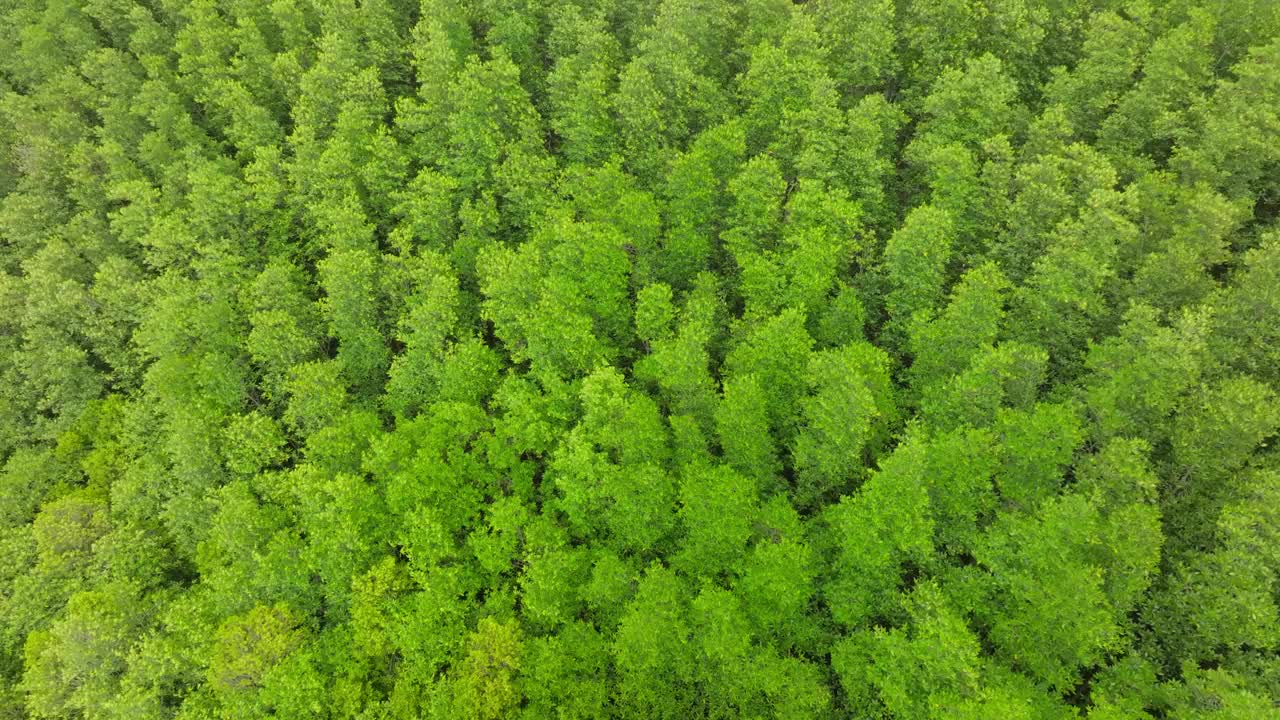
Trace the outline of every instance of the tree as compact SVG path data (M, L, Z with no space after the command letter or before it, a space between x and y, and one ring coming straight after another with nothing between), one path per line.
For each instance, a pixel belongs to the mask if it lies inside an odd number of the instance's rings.
M423 247L440 253L453 244L458 222L457 183L452 177L425 167L409 181L405 189L394 191L393 197L398 203L392 207L392 211L401 221L391 233L401 256L409 256L415 247Z
M279 465L286 456L284 445L286 441L279 423L269 416L254 411L237 417L225 428L223 448L228 469L241 476L253 476L269 468Z
M1057 494L1064 470L1071 462L1073 454L1085 436L1076 408L1068 404L1038 403L1028 410L998 409L994 429L997 435L1002 458L1001 466L996 472L996 484L1007 506L1029 509Z
M896 68L897 60L894 51L896 36L894 25L895 8L890 2L879 2L856 6L849 6L836 2L824 1L812 5L816 18L815 25L827 49L830 73L838 81L843 96L850 97L861 91L878 87L887 82Z
M241 300L248 310L251 328L247 340L248 353L262 373L264 392L268 398L277 401L283 396L287 380L294 367L315 358L319 351L321 338L319 308L304 295L305 279L295 265L283 259L270 261L254 280Z
M729 228L722 239L730 254L741 267L745 258L754 253L761 253L774 249L777 239L786 184L776 160L768 155L758 155L745 162L740 171L729 183L728 189L733 200L729 217Z
M633 373L638 378L657 385L659 394L671 414L687 414L700 421L704 427L710 427L717 402L715 383L709 371L711 365L710 346L717 338L715 330L720 309L710 277L702 276L697 287L687 294L675 332L665 337L655 337L649 341L650 353L635 363Z
M449 91L451 110L446 119L448 148L444 163L449 175L456 179L463 197L473 196L490 183L509 146L532 135L536 126L536 112L530 104L528 94L519 82L519 71L505 52L497 49L492 58L483 62L474 56L469 57L458 73Z
M1142 62L1142 77L1118 101L1116 109L1104 120L1099 133L1099 145L1122 166L1129 165L1131 172L1136 172L1152 160L1163 156L1170 144L1190 131L1188 119L1180 108L1191 106L1203 97L1211 83L1213 74L1209 40L1213 32L1213 19L1206 13L1193 11L1185 22L1165 32L1153 41Z
M322 307L329 320L330 333L338 340L337 360L348 382L361 394L370 394L382 386L389 357L376 302L375 283L379 268L378 258L372 248L373 228L366 223L354 200L348 198L342 206L324 208L332 250L318 265L319 279L326 292Z
M648 134L657 129L657 148L651 145L633 146L654 152L644 162L659 161L655 169L665 168L663 147L682 148L689 138L720 120L727 103L722 89L733 73L727 62L732 56L733 6L712 0L681 1L660 3L652 15L652 23L637 32L635 51L620 81L618 106L624 137L652 112L663 118L662 124L644 132ZM630 85L628 75L640 80L637 94ZM637 175L650 182L658 180L637 168ZM627 157L635 157L628 145ZM633 104L633 99L640 99L639 107Z
M843 151L844 155L842 185L848 189L852 198L860 203L869 225L884 234L896 219L897 204L891 186L895 158L897 154L897 136L907 117L899 107L877 94L868 94L847 110L845 123L847 137Z
M937 147L955 142L972 151L978 149L982 141L1000 134L1007 134L1015 117L1017 86L1005 73L1004 65L999 58L989 53L965 61L963 69L956 64L940 73L921 105L925 119L917 130L913 146L922 148ZM905 151L909 157L919 151L909 146Z
M968 426L987 427L995 421L1001 407L1025 409L1033 404L1046 377L1047 354L1039 348L1015 342L1006 342L975 356L964 372L927 389L920 403L920 414L929 427L942 431Z
M729 352L723 364L728 377L755 374L765 397L765 407L771 429L781 445L788 444L797 422L796 403L804 393L805 383L801 369L807 366L811 354L812 340L805 329L803 315L793 310L785 310L775 317L765 320L755 327Z
M563 24L555 29L562 47L556 49L565 54L556 56L555 66L547 77L551 125L564 144L562 152L568 161L590 165L606 160L613 152L612 142L615 135L611 98L616 80L619 52L615 39L607 33L602 17L584 18L575 12L567 11L559 16Z
M300 434L306 436L334 422L345 407L348 399L347 393L339 378L340 366L333 361L304 363L292 369L285 389L290 397L283 419Z
M1169 480L1164 485L1162 498L1168 525L1172 531L1171 552L1208 546L1224 505L1233 501L1243 489L1239 477L1247 468L1251 459L1280 425L1275 393L1271 388L1247 376L1234 376L1195 390L1180 409L1171 439L1173 454Z
M214 652L209 669L210 680L217 692L232 697L260 688L267 673L300 645L304 638L299 621L286 606L265 606L259 605L243 615L228 619L217 631Z
M585 412L551 460L549 467L556 494L555 505L565 514L569 527L577 537L608 537L621 550L645 552L657 547L673 527L676 485L665 469L669 456L667 433L654 401L626 386L621 375L613 368L603 368L584 380L581 396ZM620 436L615 430L624 426L628 430Z
M424 163L437 165L443 162L448 145L447 118L452 109L451 86L471 48L471 33L464 18L459 18L461 8L452 3L431 3L438 12L423 15L410 32L411 43L409 49L418 86L416 96L404 95L395 102L397 128L406 135L416 156L423 158Z
M1220 80L1205 116L1204 127L1198 143L1189 143L1185 151L1179 145L1176 164L1186 172L1189 179L1204 179L1231 197L1251 200L1274 192L1274 185L1268 178L1267 170L1275 161L1270 145L1276 120L1271 101L1277 94L1273 71L1280 56L1280 44L1274 40L1253 48L1233 69L1236 80ZM1175 81L1186 81L1174 74Z
M815 353L809 363L807 379L815 392L800 401L802 425L792 450L792 458L797 478L794 496L798 505L807 508L825 503L833 495L859 481L860 471L887 438L886 428L894 421L896 415L889 375L889 359L884 352L864 343Z
M680 483L680 517L685 533L676 561L677 566L687 570L690 575L711 578L726 572L736 572L740 566L758 509L758 491L750 480L725 465L711 468L690 468Z
M1095 455L1075 465L1080 488L1103 516L1102 537L1098 562L1106 571L1104 586L1118 622L1123 624L1159 574L1159 563L1166 554L1164 543L1169 528L1161 514L1157 494L1158 481L1149 464L1150 448L1142 440L1118 439L1110 442Z
M662 98L651 71L637 59L631 59L620 72L617 92L613 102L618 114L618 127L627 169L643 181L656 185L660 173L664 170L672 153L665 139L669 125L676 119L667 117L661 104Z
M954 231L952 218L946 211L930 206L921 206L910 211L901 228L889 238L884 251L884 270L890 289L885 298L885 308L889 318L888 333L896 345L905 346L903 337L917 313L929 313L942 300L946 287L946 268L950 255Z
M744 611L761 637L775 638L781 649L807 641L813 629L805 613L817 589L815 581L819 565L799 515L783 495L774 495L761 509L760 518L753 527L754 541L734 590L741 599Z
M1146 39L1139 24L1121 14L1111 11L1103 11L1092 15L1084 32L1081 59L1074 68L1057 70L1046 90L1068 115L1068 120L1076 133L1085 138L1092 137L1123 94L1132 87L1141 65Z
M1000 261L1002 271L1012 280L1022 283L1032 271L1037 259L1044 255L1054 240L1054 232L1062 223L1083 212L1093 212L1091 225L1105 233L1101 240L1083 244L1085 248L1099 247L1106 252L1109 238L1125 241L1126 224L1114 214L1115 206L1107 208L1105 202L1117 183L1116 171L1111 163L1094 148L1080 143L1066 144L1063 138L1053 141L1059 147L1049 147L1013 171L1012 184L1015 195L1008 209L1008 230L993 241L992 254ZM1103 193L1099 203L1094 200L1099 192Z
M999 466L1001 446L989 429L961 428L931 436L927 450L929 503L935 519L934 535L937 546L950 554L957 555L972 551L981 537L981 532L992 520L999 504L993 480Z
M975 557L990 573L992 596L981 612L991 625L989 636L1001 657L1054 689L1073 688L1082 670L1102 661L1106 654L1121 647L1121 632L1108 604L1103 570L1091 561L1100 538L1098 510L1080 495L1070 495L1049 499L1035 516L1007 512L989 530Z
M21 687L28 694L27 707L40 715L53 716L70 713L97 712L109 706L119 691L120 678L125 669L131 640L148 626L151 615L149 603L135 594L136 590L125 584L113 584L97 590L78 593L69 600L65 613L47 629L30 633L25 648L27 669Z
M609 647L604 637L591 625L579 622L557 634L527 641L525 650L528 661L522 674L524 696L530 701L523 714L532 718L556 716L579 719L596 717L605 710L608 697L605 673L609 663Z
M1167 437L1169 417L1184 394L1199 381L1205 350L1205 318L1192 313L1184 314L1173 328L1158 325L1155 310L1145 306L1135 306L1128 311L1118 334L1091 348L1086 358L1086 367L1092 373L1085 390L1088 407L1095 420L1095 437L1108 438L1119 434L1123 428L1152 442Z
M451 538L476 524L486 496L493 497L497 491L497 479L478 453L472 452L490 427L489 418L480 408L459 403L441 403L432 405L411 421L402 422L394 433L372 433L367 452L358 448L352 454L360 463L360 468L381 482L381 495L385 496L388 510L395 516L422 511ZM361 493L373 492L373 487L362 481L358 488ZM378 508L375 504L366 510L375 514Z
M828 517L837 545L835 577L828 584L826 601L835 620L846 627L856 627L871 619L894 617L898 611L897 593L907 564L924 565L932 551L933 520L923 476L926 467L925 446L918 438L901 445L882 461L878 470L852 495L847 495L828 510Z
M460 717L490 720L507 716L521 700L520 685L517 679L521 664L523 645L518 625L512 621L500 623L491 618L483 618L467 641L465 655L454 679L453 694L453 705Z
M1271 383L1280 378L1273 369L1277 367L1271 338L1276 337L1276 330L1269 320L1276 316L1271 310L1280 299L1274 291L1280 270L1280 236L1271 234L1264 237L1259 246L1244 253L1242 267L1233 283L1214 304L1217 309L1213 316L1213 334L1210 339L1215 356L1234 367Z
M670 570L654 565L647 569L639 581L635 597L627 606L612 646L615 667L620 676L612 697L623 717L654 717L669 718L682 716L694 707L692 680L695 660L688 643L690 630L682 581Z
M1219 284L1209 268L1226 261L1230 253L1227 247L1227 238L1247 214L1243 208L1205 186L1187 187L1173 183L1168 175L1153 173L1132 189L1139 207L1145 243L1133 243L1133 250L1143 254L1134 273L1132 292L1137 299L1167 312L1176 312L1204 301ZM1167 237L1158 250L1148 244L1152 238Z
M688 288L698 273L716 257L716 235L725 224L729 205L729 180L735 176L746 152L745 134L740 122L729 122L706 130L695 139L690 148L672 161L666 184L667 229L658 266L658 275L675 288Z
M1044 254L1035 261L1025 285L1013 294L1011 315L1017 318L1009 335L1044 348L1048 353L1054 374L1069 378L1077 373L1081 359L1079 350L1107 319L1107 290L1116 275L1117 258L1120 248L1130 245L1137 234L1135 228L1114 210L1107 208L1106 196L1096 194L1091 198L1089 211L1082 211L1080 221L1060 224Z
M770 431L767 400L757 375L747 374L726 379L723 391L723 398L716 410L716 421L718 438L725 461L737 471L753 478L762 489L774 486L781 467Z
M809 326L817 336L823 316L840 310L833 307L833 295L840 288L842 270L850 265L864 249L866 235L861 218L861 208L842 191L825 190L820 182L805 179L788 199L786 211L790 227L784 234L779 259L786 283L778 297L782 305L804 310L810 319Z
M984 680L978 638L972 634L962 616L949 606L938 586L926 584L913 589L905 602L910 619L909 626L886 630L878 628L843 640L836 646L833 662L848 686L849 695L859 696L864 681L879 706L896 717L927 717L945 708L953 712L960 706L972 704ZM854 670L855 663L866 663L866 669Z
M784 34L777 45L767 42L762 43L751 50L749 63L742 81L742 90L747 101L744 120L748 150L753 153L775 151L790 161L798 147L798 137L792 123L812 107L814 87L828 90L826 101L835 100L830 95L834 90L826 72L825 50L816 30L814 19L807 13L793 12Z
M404 345L405 351L392 360L386 385L386 405L399 415L407 415L430 404L431 399L441 393L446 354L458 320L460 300L459 282L444 259L435 254L423 254L413 275L414 293L407 301L408 306L400 320L398 338Z
M569 547L565 532L551 523L545 521L541 523L530 523L528 529L520 528L516 532L523 532L528 541L523 562L520 581L522 612L525 623L535 628L552 628L564 631L582 611L584 603L582 588L589 579L589 555L584 549Z
M523 244L517 252L500 246L482 255L480 288L484 298L481 316L494 323L495 331L515 362L532 361L541 371L577 376L617 357L628 344L631 325L628 293L631 264L622 234L594 223L576 222L562 216L551 217L537 235L539 241ZM597 232L608 238L608 242L597 241Z
M624 241L623 248L632 262L633 268L631 275L634 287L655 278L659 263L660 207L653 194L639 186L636 179L624 172L615 160L600 168L588 170L575 169L567 172L563 180L563 192L572 198L574 206L585 220L616 229Z
M995 264L986 263L967 272L952 291L947 305L941 312L913 317L910 338L913 359L911 370L912 387L922 395L930 388L962 372L974 358L997 339L1004 316L1004 297L1009 285Z

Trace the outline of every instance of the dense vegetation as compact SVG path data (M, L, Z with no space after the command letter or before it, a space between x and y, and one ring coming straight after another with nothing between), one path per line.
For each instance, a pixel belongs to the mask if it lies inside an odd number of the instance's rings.
M1280 4L1266 0L420 0L4 0L0 10L0 718L658 718L1255 719L1280 715L1280 224Z

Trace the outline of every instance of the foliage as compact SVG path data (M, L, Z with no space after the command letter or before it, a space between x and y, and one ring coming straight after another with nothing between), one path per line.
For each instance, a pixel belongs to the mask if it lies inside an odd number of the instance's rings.
M1274 717L1280 707L1280 12L1271 1L789 0L11 0L0 4L0 718L173 719L1003 718L1035 720Z

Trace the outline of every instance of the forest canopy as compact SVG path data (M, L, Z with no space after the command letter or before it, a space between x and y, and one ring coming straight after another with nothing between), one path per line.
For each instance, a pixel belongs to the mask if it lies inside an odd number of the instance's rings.
M0 3L0 719L148 720L864 718L986 720L1253 720L1280 716L1280 2L1247 0L8 0Z

